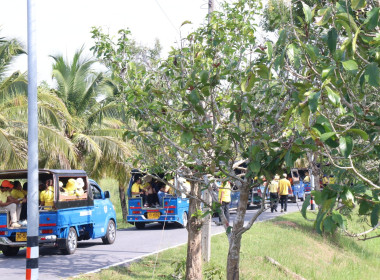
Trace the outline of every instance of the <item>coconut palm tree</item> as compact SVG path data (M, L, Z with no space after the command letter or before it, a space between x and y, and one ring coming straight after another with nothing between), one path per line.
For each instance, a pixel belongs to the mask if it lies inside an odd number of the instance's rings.
M28 126L27 111L28 107L27 102L27 83L26 74L17 71L8 76L6 74L14 58L18 55L26 54L19 42L15 40L7 40L4 38L0 38L0 168L4 169L19 168L26 168L27 164L27 132ZM47 91L43 91L39 88L38 99L39 121L39 167L65 167L76 164L76 152L75 147L62 132L62 125L69 116L64 104L58 98Z
M104 78L102 73L97 73L93 70L96 60L83 58L83 47L74 54L73 60L70 63L61 56L52 56L55 61L53 65L53 77L57 84L55 92L57 96L64 102L71 116L70 121L67 121L65 131L67 136L75 145L79 152L79 165L92 175L93 178L99 177L105 174L121 180L126 179L126 175L120 176L120 174L125 174L126 162L131 153L131 149L129 145L123 141L123 137L122 122L111 116L105 116L101 113L104 106L104 97L109 94L110 89L104 82Z

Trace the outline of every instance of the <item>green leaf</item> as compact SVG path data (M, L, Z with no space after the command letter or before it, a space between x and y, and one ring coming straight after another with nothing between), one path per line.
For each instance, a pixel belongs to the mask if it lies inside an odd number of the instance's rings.
M360 129L350 129L346 132L349 133L351 133L360 135L362 138L362 139L366 141L366 139L367 141L369 137L367 133L364 131Z
M362 9L364 6L365 8L366 2L365 0L352 0L351 3L351 8L354 10Z
M344 222L343 218L341 214L337 213L334 212L332 215L332 217L333 221L339 225L341 227L343 227L344 226Z
M358 70L358 66L356 62L352 60L346 60L348 61L343 61L342 64L345 70L350 71L356 71Z
M306 196L305 200L302 206L301 212L303 217L306 219L307 219L306 213L307 209L310 204L310 200L311 196L309 195L307 196Z
M371 206L367 201L363 200L360 204L359 211L359 215L367 215L371 207L369 206Z
M249 169L254 173L259 173L260 169L261 169L261 165L259 161L251 161L248 166Z
M320 139L323 143L324 142L333 136L337 134L334 132L327 132L329 133L325 133L321 135Z
M378 27L379 14L380 8L378 7L374 8L371 11L367 12L367 17L364 23L365 25L366 23L367 28L370 30L374 29L377 25Z
M306 126L304 127L309 127L309 121L310 111L309 107L307 107L305 106L302 110L301 117L301 119L302 123Z
M332 12L332 8L330 7L327 8L319 10L319 15L323 16L322 17L322 18L318 23L317 21L317 25L322 26L326 24L329 20L331 17Z
M303 8L303 12L305 16L305 22L309 24L311 23L312 19L312 14L311 10L309 6L303 2L302 1Z
M372 227L376 226L378 224L379 220L380 205L378 203L373 209L371 215L371 223Z
M192 91L188 96L189 101L194 105L194 106L198 104L200 100L198 94L194 91Z
M273 49L272 43L269 41L267 41L266 43L267 49L266 47L266 52L268 56L268 60L271 60L272 59Z
M365 78L366 81L371 85L375 87L380 87L380 72L376 62L373 62L367 66L364 74Z
M330 101L333 105L337 107L340 103L340 96L331 89L330 87L326 86L324 87L326 88L328 95L328 97Z
M190 131L184 131L181 136L181 143L186 145L191 143L191 142L193 138L193 133Z
M337 40L338 36L337 31L335 28L331 28L328 32L327 43L328 43L328 47L331 53L334 53L336 49Z
M353 142L351 137L349 136L342 136L344 137L340 137L339 142L339 148L343 156L347 158L351 154L353 146Z
M317 110L318 106L319 98L321 94L321 93L319 90L318 92L314 92L310 93L308 100L308 102L309 108L312 113L315 113Z
M324 80L334 73L334 71L335 67L329 67L327 68L322 70L322 79Z
M209 77L209 72L205 70L202 70L200 73L200 79L202 84L205 85L206 85Z
M332 233L332 232L334 228L334 224L331 216L328 216L328 218L327 216L325 220L324 218L323 225L324 231L326 231Z
M189 24L192 24L192 22L187 20L185 21L181 24L181 28L183 25Z
M360 28L359 27L355 34L354 38L352 42L352 48L354 54L356 52L357 40L358 36L360 32Z

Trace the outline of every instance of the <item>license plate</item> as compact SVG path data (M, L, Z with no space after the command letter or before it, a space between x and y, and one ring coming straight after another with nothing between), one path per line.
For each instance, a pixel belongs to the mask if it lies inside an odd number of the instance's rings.
M16 235L16 242L21 241L27 241L27 233L25 232L17 232Z
M148 212L147 214L147 218L150 219L158 219L160 216L160 212Z

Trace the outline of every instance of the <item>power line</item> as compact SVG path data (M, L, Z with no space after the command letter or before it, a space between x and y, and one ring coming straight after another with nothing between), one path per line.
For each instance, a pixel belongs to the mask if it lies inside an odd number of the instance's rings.
M160 9L167 19L178 34L180 35L180 33L178 29L173 23L169 17L159 3L158 0L155 0L156 3Z

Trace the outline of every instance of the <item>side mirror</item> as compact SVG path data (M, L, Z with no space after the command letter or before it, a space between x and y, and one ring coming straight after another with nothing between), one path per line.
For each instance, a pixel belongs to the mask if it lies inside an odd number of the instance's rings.
M105 191L104 194L105 199L106 198L110 198L110 194L109 191Z

